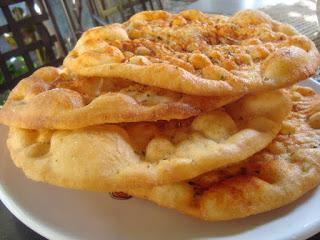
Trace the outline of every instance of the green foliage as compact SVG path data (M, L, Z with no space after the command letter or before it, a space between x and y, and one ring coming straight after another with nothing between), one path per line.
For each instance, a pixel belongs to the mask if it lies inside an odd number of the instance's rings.
M16 60L13 62L7 62L8 69L12 77L15 78L27 72L28 70L27 66L26 65L22 56L16 57ZM10 90L3 91L5 92L0 93L0 106L4 104L10 92ZM3 84L5 81L4 75L0 72L0 84Z
M12 77L15 78L27 72L28 70L28 69L22 56L17 56L15 62L18 64L12 63L7 63L8 65L8 69Z
M3 75L0 71L0 85L4 83L5 80Z
M6 90L5 92L1 93L0 94L0 105L3 105L5 102L10 92L10 90Z

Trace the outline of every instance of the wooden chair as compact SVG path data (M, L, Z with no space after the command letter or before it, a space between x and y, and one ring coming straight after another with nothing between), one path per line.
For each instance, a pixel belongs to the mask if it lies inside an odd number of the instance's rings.
M0 5L6 24L0 27L0 93L6 92L17 84L19 80L28 76L39 67L46 65L52 65L56 66L61 65L64 56L67 52L64 42L51 10L43 0L14 0L1 0ZM53 28L48 29L48 20L51 21ZM24 8L19 7L16 3L23 4ZM27 15L24 11L28 11Z

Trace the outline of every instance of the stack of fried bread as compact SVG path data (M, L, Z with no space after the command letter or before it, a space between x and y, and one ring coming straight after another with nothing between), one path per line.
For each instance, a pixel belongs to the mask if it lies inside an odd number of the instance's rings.
M0 112L0 122L10 127L7 144L14 162L31 179L68 188L107 192L121 192L152 201L163 207L172 208L201 219L214 221L240 218L274 209L294 201L320 183L320 97L313 89L294 85L314 75L320 63L320 55L313 42L290 26L273 20L262 12L249 10L241 11L230 17L205 14L194 9L174 14L163 11L140 12L122 24L114 24L90 29L83 34L60 68L44 67L19 83L13 90Z

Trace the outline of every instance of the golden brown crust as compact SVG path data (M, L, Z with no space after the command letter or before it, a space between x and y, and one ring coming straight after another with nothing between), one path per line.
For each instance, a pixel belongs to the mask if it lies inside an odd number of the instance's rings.
M9 96L8 100L0 111L0 123L19 128L34 129L73 129L106 123L134 122L179 119L185 119L221 107L226 104L237 100L241 96L209 97L191 96L153 87L140 85L133 82L117 79L89 78L73 78L67 75L57 68L47 67L37 71L31 76L23 80L17 85Z
M195 10L188 10L177 14L171 14L161 11L138 13L127 22L123 24L116 24L92 29L84 33L73 50L69 53L64 62L64 66L72 73L85 76L118 77L132 80L139 83L193 95L212 96L221 96L269 90L285 87L306 79L314 74L320 63L319 53L312 41L304 36L300 35L290 26L274 21L262 12L249 10L241 11L229 18L217 15L207 15Z
M290 110L291 103L282 91L275 91L255 96L248 96L229 106L225 110L221 109L189 119L154 122L126 123L115 125L105 125L69 131L30 130L11 128L8 140L8 145L12 158L17 166L23 169L24 173L31 179L65 187L101 191L118 191L133 188L166 184L192 178L210 170L240 161L252 155L269 144L281 128L281 123Z
M285 120L281 131L268 147L245 161L234 165L204 174L194 179L182 183L128 191L130 194L153 201L161 206L175 209L202 219L211 221L226 220L245 217L277 208L292 202L320 183L320 125L313 128L310 121L312 117L319 113L319 97L312 89L295 86L289 91L294 104L290 116Z

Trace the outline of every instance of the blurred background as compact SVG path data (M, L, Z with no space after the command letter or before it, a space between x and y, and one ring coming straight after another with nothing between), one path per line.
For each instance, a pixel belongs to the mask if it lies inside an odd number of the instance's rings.
M0 105L2 105L10 91L21 79L29 75L39 67L47 65L59 66L67 52L72 49L82 32L92 27L109 23L126 21L131 16L139 11L162 9L173 12L194 8L209 13L233 14L237 11L245 8L260 9L266 12L277 20L292 24L301 32L316 42L318 47L318 26L316 14L316 0L293 0L287 1L273 0L152 0L0 0Z

